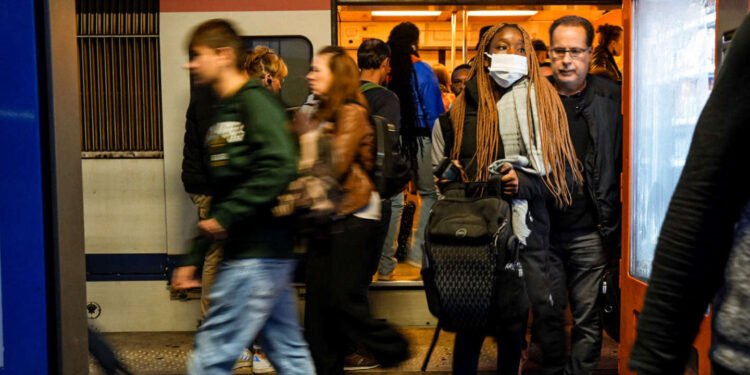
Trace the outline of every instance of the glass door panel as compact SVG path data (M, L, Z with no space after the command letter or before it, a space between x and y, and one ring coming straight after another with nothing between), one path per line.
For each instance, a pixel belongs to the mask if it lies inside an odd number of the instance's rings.
M630 274L645 282L650 274L656 244L660 230L670 199L683 167L697 119L707 99L713 83L716 11L715 0L641 0L633 2L633 19L637 20L633 29L633 67L632 94L633 112L632 141L631 239L632 247L630 263Z

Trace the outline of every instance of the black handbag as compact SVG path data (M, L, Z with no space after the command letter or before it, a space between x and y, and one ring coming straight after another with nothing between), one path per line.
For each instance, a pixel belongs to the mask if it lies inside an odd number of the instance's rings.
M519 243L512 234L510 204L497 196L478 196L466 192L470 189L454 189L446 191L446 197L433 204L425 236L425 256L422 273L428 306L432 314L438 318L440 326L447 331L481 331L496 327L498 323L514 321L525 315L528 307L522 268L519 259Z

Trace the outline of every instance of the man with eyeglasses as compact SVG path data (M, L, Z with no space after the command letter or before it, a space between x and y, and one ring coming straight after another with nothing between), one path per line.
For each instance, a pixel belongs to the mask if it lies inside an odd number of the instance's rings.
M593 372L599 361L602 343L602 324L598 302L600 285L609 264L616 264L619 257L620 219L620 186L622 135L621 97L619 85L605 78L587 75L592 56L593 28L589 20L576 16L566 16L554 21L550 28L550 55L553 73L551 79L566 110L571 139L583 170L584 184L571 189L573 204L568 207L558 207L553 203L548 204L551 218L550 251L550 273L555 291L557 305L561 314L565 311L566 287L574 322L571 335L571 353L564 370L565 374L585 375ZM560 334L561 330L557 330L552 334Z

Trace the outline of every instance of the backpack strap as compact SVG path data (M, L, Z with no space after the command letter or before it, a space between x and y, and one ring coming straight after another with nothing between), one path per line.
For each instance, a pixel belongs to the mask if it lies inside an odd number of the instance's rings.
M385 88L382 86L372 82L366 81L365 83L360 86L360 91L363 93L371 90L381 88Z

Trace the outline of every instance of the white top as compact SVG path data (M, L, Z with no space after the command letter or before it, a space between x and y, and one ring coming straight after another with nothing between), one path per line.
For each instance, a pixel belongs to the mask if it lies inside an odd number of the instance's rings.
M382 215L381 208L381 200L379 194L376 190L373 190L368 205L357 211L353 215L358 218L370 220L380 220Z

